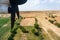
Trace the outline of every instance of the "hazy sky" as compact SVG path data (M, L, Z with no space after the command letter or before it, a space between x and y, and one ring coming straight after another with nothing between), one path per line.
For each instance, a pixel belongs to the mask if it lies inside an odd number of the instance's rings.
M47 10L60 10L60 0L27 0L27 2L25 4L21 5L19 5L19 10L22 11L34 11ZM7 8L8 10L8 5L2 4L4 5L0 5L0 12L2 11L6 11L4 12L8 11Z
M19 10L22 11L26 11L37 10L37 11L40 10L60 10L60 0L27 0L27 2L25 4L21 5L19 5Z

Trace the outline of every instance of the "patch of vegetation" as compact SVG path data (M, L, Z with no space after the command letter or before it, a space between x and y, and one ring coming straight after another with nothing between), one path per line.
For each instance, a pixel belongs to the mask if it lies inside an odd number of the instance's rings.
M36 29L40 29L37 19L35 17L35 22L34 26Z
M9 18L0 18L0 27L1 27L9 21Z
M40 29L38 24L36 23L35 22L34 26L36 29Z
M57 16L55 16L51 13L49 13L49 17L51 18L55 18Z
M11 29L11 34L8 39L9 40L14 40L14 38L17 33L17 29L19 28L24 32L26 32L24 28L22 26L21 27L19 22L18 24L19 20L21 23L22 18L23 19L20 15L20 19L18 20L17 18L16 21L15 25L13 29L12 31Z
M37 19L34 20L36 21L33 27L32 26L26 27L28 26L24 27L26 26L16 25L16 24L15 22L14 30L11 31L11 35L9 36L8 40L14 40L14 38L16 34L20 35L22 34L18 34L20 32L26 33L28 33L24 35L26 35L28 40L43 40L42 31L42 30L39 25ZM5 34L4 33L9 31L10 29L10 25L9 27L10 23L5 29L5 27L0 29L0 33L1 33L0 35L2 36L2 32L5 36ZM21 28L19 30L21 31L18 31L18 33L17 32L18 27L19 28ZM15 27L16 27L16 28L15 29ZM3 31L4 31L5 32L3 32ZM20 39L19 38L19 40L20 40Z
M20 23L22 21L23 17L21 15L20 18Z
M47 19L47 17L44 18Z
M24 33L29 33L29 31L27 31L24 27L20 25L20 27L19 27L22 31Z
M8 25L5 27L0 28L0 35L1 39L8 31L9 33L10 27L10 25Z
M60 28L60 23L56 23L54 24Z
M11 34L9 38L7 39L10 40L15 40L13 39L16 33L17 33L17 29L19 28L15 28L12 32L11 30Z
M42 32L42 28L39 26L38 21L35 17L35 22L34 27L35 27L37 31L33 30L35 29L32 30L36 36L39 36L40 40L43 40Z
M55 16L51 15L51 18L55 18Z
M47 20L53 24L55 22L52 20Z
M33 29L32 28L32 33L34 33L34 35L39 36L39 32L37 30Z
M22 31L24 33L28 33L30 32L26 30L23 26L19 25L19 27ZM23 17L21 15L20 18L20 23L22 21Z
M16 22L14 22L18 25L20 25L21 20L22 22L23 17L22 16L18 16L21 18L17 19L16 17Z

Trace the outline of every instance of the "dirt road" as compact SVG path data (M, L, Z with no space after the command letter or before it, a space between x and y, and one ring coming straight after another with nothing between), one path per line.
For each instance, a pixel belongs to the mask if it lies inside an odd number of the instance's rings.
M39 25L40 24L41 24L43 29L47 31L47 32L51 37L50 36L51 40L59 40L60 40L60 32L60 28L59 28L56 26L52 24L47 20L39 17L37 17ZM55 35L54 36L50 33L52 32L49 33L49 31L52 31ZM59 38L59 39L58 39L58 38Z

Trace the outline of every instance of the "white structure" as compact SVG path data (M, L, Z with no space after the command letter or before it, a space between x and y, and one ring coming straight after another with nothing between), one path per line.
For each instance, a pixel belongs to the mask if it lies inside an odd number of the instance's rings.
M0 12L8 12L9 0L0 0Z

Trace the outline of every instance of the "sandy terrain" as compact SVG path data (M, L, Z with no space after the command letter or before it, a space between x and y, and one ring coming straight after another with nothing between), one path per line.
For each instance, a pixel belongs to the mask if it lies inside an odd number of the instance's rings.
M36 17L40 26L42 27L45 32L46 33L47 33L50 39L51 40L60 40L60 28L59 28L56 26L52 24L47 20L46 21L45 17L48 17L49 13L51 13L57 16L55 19L58 21L56 22L60 22L60 11L43 11L45 12L39 11L41 12L20 12L20 14L23 18L24 17L26 18L22 20L21 25L25 26L29 26L32 25L33 26L35 21L34 18ZM6 15L5 17L7 17Z
M20 24L23 26L34 26L35 19L33 18L25 18L27 19L23 19Z
M24 19L24 21L21 23L27 25L31 23L28 23L30 21L34 19L32 19L27 17L36 17L38 20L39 25L42 25L43 30L45 30L45 31L48 35L50 39L50 40L60 40L60 28L59 28L56 26L50 23L48 20L45 19L45 17L48 17L48 13L44 13L44 12L29 12L29 13L27 12L26 13L21 13L22 16L27 18L26 19ZM55 19L57 20L57 22L60 22L60 16L58 16L59 15L59 13L56 15L57 16ZM34 23L34 21L31 22ZM31 13L30 15L29 13ZM51 34L52 32L53 34ZM28 20L26 21L26 20ZM54 13L55 14L55 13ZM28 23L28 24L27 24ZM32 24L31 24L32 25Z
M56 19L59 24L60 22L60 16L58 16L54 19Z

